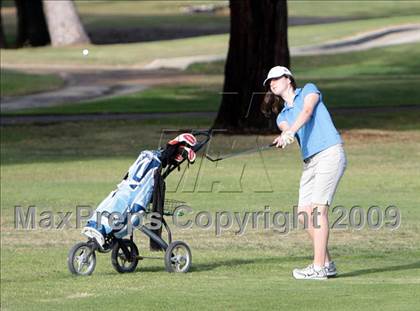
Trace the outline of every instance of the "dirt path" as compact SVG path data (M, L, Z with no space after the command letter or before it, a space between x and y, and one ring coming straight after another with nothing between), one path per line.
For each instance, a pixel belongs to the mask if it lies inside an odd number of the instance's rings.
M166 113L132 113L110 114L93 114L71 115L37 115L4 116L0 116L0 125L31 124L45 124L67 122L90 121L124 120L145 120L167 118L190 117L188 118L205 117L212 118L216 117L216 112L184 112L180 113L176 112L170 112ZM348 115L372 113L395 112L407 111L412 112L420 112L420 105L408 105L393 107L387 106L369 107L347 108L329 108L329 110L333 116L340 115Z
M189 117L193 118L202 117L213 117L217 114L213 112L189 112L179 113L173 112L175 113L133 113L111 114L94 114L72 115L50 115L28 116L0 116L0 125L29 124L34 123L39 124L43 124L67 122L88 121L96 121L119 120L147 120L165 118Z
M340 40L329 42L324 44L305 47L293 48L291 50L291 55L309 55L332 54L365 50L373 48L400 44L409 43L420 42L420 24L408 24L399 26L389 27L361 34Z
M38 69L26 70L27 72L36 73L54 73L60 75L65 81L65 86L58 90L16 97L2 98L0 107L2 113L17 111L23 109L29 108L48 107L78 102L102 99L142 91L150 87L162 84L179 83L183 83L205 79L205 75L193 75L171 70L109 70L105 71L99 70L92 71L88 70L79 71L74 69L66 72L57 71L52 67L47 69Z

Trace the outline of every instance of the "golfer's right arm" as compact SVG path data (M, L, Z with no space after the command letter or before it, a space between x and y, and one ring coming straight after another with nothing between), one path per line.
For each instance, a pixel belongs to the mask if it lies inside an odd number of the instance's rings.
M288 121L283 121L279 123L278 126L281 132L284 132L288 130L290 126L289 125L287 122Z

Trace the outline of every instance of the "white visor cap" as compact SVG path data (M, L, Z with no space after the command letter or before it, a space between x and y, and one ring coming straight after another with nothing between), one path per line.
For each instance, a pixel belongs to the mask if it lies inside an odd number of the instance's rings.
M284 75L287 75L293 77L293 76L289 69L285 67L281 66L276 66L272 68L271 68L266 78L263 83L263 86L265 86L267 82L271 79L276 78L278 78Z

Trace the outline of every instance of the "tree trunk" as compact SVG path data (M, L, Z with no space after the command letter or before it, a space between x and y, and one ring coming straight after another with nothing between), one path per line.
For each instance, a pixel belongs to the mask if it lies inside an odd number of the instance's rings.
M5 48L7 47L7 43L5 37L3 29L2 12L2 4L1 0L0 1L0 48Z
M16 43L17 47L20 47L28 45L33 46L43 46L48 44L50 40L43 10L42 5L42 0L15 0L16 9L17 11L18 27Z
M214 128L224 128L234 132L272 132L275 128L275 122L264 117L260 110L260 104L263 98L264 89L262 84L270 68L276 65L289 67L290 61L287 34L287 5L286 0L230 0L231 22L229 49L225 69L225 78L221 105L216 119L214 123Z
M52 46L56 47L61 46L76 45L89 44L90 41L82 25L73 2L70 0L62 0L58 1L54 0L43 0L44 11L47 19L48 28L50 33Z

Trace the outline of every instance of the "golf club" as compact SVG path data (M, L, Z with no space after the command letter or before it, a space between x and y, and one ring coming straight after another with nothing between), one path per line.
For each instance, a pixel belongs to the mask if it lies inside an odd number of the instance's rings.
M271 144L260 147L250 149L235 153L228 154L223 156L220 156L216 158L214 158L207 154L208 153L205 154L206 158L212 162L215 162L229 158L235 157L241 155L257 152L265 150L270 148L276 145L276 143L271 143Z

